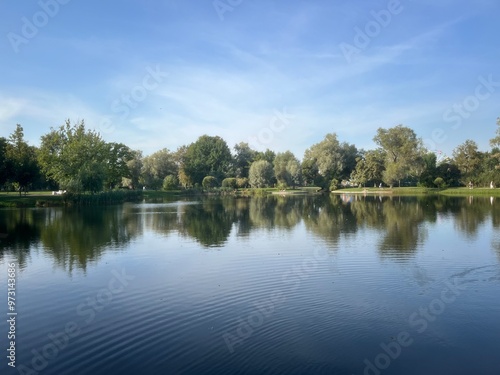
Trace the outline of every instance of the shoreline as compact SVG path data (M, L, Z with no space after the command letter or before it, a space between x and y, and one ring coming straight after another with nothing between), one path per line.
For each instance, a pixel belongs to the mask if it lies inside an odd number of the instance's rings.
M181 197L218 195L223 196L255 196L262 195L285 196L312 195L326 193L320 191L316 188L307 188L291 189L283 191L272 188L248 188L226 193L217 191L211 192L177 190L173 191L119 191L105 192L94 194L80 194L54 195L50 192L33 192L21 196L16 192L0 193L0 208L20 208L55 207L99 206L129 202L136 202L144 199L153 201L167 199L173 199ZM464 197L473 196L500 197L500 188L478 188L470 189L465 187L441 189L433 188L403 187L388 188L349 188L332 191L329 194L364 195L409 196L438 195Z
M439 189L435 188L402 187L392 188L386 187L388 188L349 188L332 191L329 193L336 194L350 194L357 195L361 194L366 195L405 195L409 196L414 195L434 195L457 196L500 196L500 188L475 188L471 189L464 187Z

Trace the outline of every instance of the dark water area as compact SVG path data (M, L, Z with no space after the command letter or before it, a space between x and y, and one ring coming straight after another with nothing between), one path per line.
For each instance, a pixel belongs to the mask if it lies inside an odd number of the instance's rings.
M0 304L4 323L0 324L1 374L372 374L500 374L500 199L475 197L371 197L333 196L275 196L244 198L209 198L88 208L0 209ZM8 268L14 262L16 270L15 317L16 369L8 366L9 345Z

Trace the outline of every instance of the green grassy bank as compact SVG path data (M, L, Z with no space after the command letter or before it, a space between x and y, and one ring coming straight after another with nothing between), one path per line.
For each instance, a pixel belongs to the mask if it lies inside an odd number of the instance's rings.
M112 191L93 194L77 194L69 193L62 195L52 195L52 192L44 192L31 192L26 195L20 195L14 192L8 193L0 193L0 207L42 207L65 206L87 206L96 205L117 204L130 201L136 201L142 199L142 191Z
M412 187L380 188L375 188L372 187L368 188L348 188L336 190L331 193L340 194L346 193L359 194L374 194L378 195L382 194L401 195L414 195L437 194L457 196L500 196L500 188L496 189L484 188L477 188L471 189L464 187L439 189L437 188Z
M50 192L32 192L21 196L17 193L0 193L0 207L41 207L64 206L85 206L115 204L138 201L144 199L151 202L173 201L182 196L219 195L249 196L275 194L283 195L314 194L320 190L316 187L301 187L301 188L282 190L275 188L252 188L232 190L215 189L207 191L195 190L149 191L113 191L94 194L76 194L54 195ZM443 189L415 187L377 188L369 187L367 188L346 188L333 191L334 194L362 194L385 195L420 195L439 194L453 196L500 196L500 189L480 188L471 189L464 187Z

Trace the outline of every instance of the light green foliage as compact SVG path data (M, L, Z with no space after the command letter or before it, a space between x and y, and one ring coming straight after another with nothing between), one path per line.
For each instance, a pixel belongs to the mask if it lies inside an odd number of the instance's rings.
M357 158L357 162L355 170L351 174L351 179L354 182L363 186L368 183L378 183L382 180L382 176L384 169L385 152L381 149L366 151L364 155Z
M279 185L286 187L291 186L293 187L301 184L301 167L300 163L290 150L285 152L277 154L274 160L274 174Z
M391 186L396 183L400 183L402 179L412 176L419 176L423 168L422 156L424 152L421 139L417 138L415 133L412 129L399 124L398 126L388 129L379 128L374 139L375 143L381 147L386 153L385 166L385 170L383 174L383 181L387 184Z
M439 177L437 177L433 182L435 186L439 188L443 188L446 187L446 184L443 178Z
M155 190L160 189L166 176L171 175L178 175L178 166L177 166L174 154L165 148L150 155L142 159L142 165L140 182L149 189Z
M179 184L179 182L176 176L174 175L169 175L165 177L163 181L163 190L174 190L178 188Z
M222 181L222 187L225 188L229 188L236 189L237 187L237 179L235 178L227 178Z
M455 164L457 165L461 173L462 177L462 183L467 184L470 179L474 179L478 176L483 157L482 153L478 151L478 146L474 141L470 140L466 140L464 143L456 147L453 151L453 156Z
M174 161L178 168L178 172L177 176L180 184L183 188L187 188L193 186L193 183L190 177L185 173L184 167L188 146L182 145L184 146L179 147L174 154Z
M498 126L496 130L496 136L490 140L490 145L493 147L500 147L500 117L498 117L496 122L497 126Z
M489 151L481 152L474 141L468 140L453 151L453 158L437 163L435 154L424 150L422 143L413 130L402 125L387 129L379 128L374 140L380 148L360 153L354 145L339 142L336 134L327 134L323 140L307 149L301 164L290 151L276 154L271 150L260 152L251 149L247 143L241 142L234 147L235 153L233 157L225 141L221 137L204 135L188 146L181 146L174 153L165 148L145 158L141 152L132 150L122 143L105 143L98 133L86 129L83 121L73 124L68 120L60 127L42 136L40 149L28 145L24 140L23 129L19 124L8 140L0 137L0 185L8 184L26 192L28 187L59 188L75 192L94 192L114 189L121 185L134 189L144 185L151 189L171 188L177 184L185 188L194 186L199 188L205 176L212 176L230 188L263 187L275 184L284 187L302 185L330 188L333 180L341 181L348 180L362 185L383 182L390 186L403 183L431 187L437 185L436 178L441 177L446 185L451 187L472 182L479 186L500 185L500 119L497 119L496 137L489 140L493 148Z
M261 188L269 186L272 182L273 174L274 174L272 164L265 160L259 160L254 162L253 162L250 168L249 175L249 182L252 188Z
M497 118L496 125L497 123L496 136L490 140L490 144L493 148L491 156L495 164L494 167L496 170L500 170L500 118Z
M178 177L180 185L184 188L187 188L193 186L193 183L191 179L185 172L183 168L180 168L178 173Z
M216 178L213 176L207 176L203 178L202 183L202 187L205 189L210 189L218 187L218 183L217 178Z
M312 146L305 151L302 167L304 170L307 183L309 184L313 183L323 187L328 187L330 182L333 178L340 180L349 178L352 171L355 167L358 154L356 147L345 142L341 144L338 140L336 133L331 133L326 135L324 140Z
M236 178L237 188L247 188L249 184L249 179L247 178Z
M257 152L255 156L254 161L260 160L264 160L268 162L272 165L276 156L276 153L273 151L269 149L265 149L267 150L263 152Z
M329 190L332 191L337 190L339 187L339 182L336 178L332 179L330 183Z
M131 158L126 163L128 170L128 177L122 178L122 185L130 188L134 189L138 188L140 181L142 168L143 168L142 152L137 150L131 152Z
M61 188L76 192L88 191L93 192L102 191L107 175L109 158L109 147L96 132L86 129L83 121L72 126L68 119L65 124L57 130L53 129L47 134L43 135L39 155L39 162L46 177L57 182Z

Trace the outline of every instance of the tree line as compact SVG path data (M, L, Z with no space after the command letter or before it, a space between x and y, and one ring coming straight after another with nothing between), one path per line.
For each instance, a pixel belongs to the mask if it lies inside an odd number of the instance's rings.
M235 145L232 152L225 140L218 136L202 135L192 144L180 146L175 152L165 148L147 156L139 150L134 150L124 144L104 141L98 132L86 128L83 120L73 124L68 120L61 126L43 135L39 147L29 145L24 139L23 127L19 124L8 138L0 137L0 186L5 190L24 192L31 190L54 190L61 189L77 193L86 192L94 193L122 188L168 190L197 188L210 189L223 187L227 189L277 187L281 189L303 186L316 186L326 190L333 190L343 186L409 186L440 187L463 186L469 184L487 186L500 184L500 118L495 137L490 140L491 151L479 151L476 141L468 140L454 149L452 157L442 157L424 147L423 142L411 128L401 125L390 128L379 128L373 139L378 148L371 150L358 149L354 144L340 141L335 133L327 134L322 141L308 148L300 161L292 152L256 151L243 141Z

